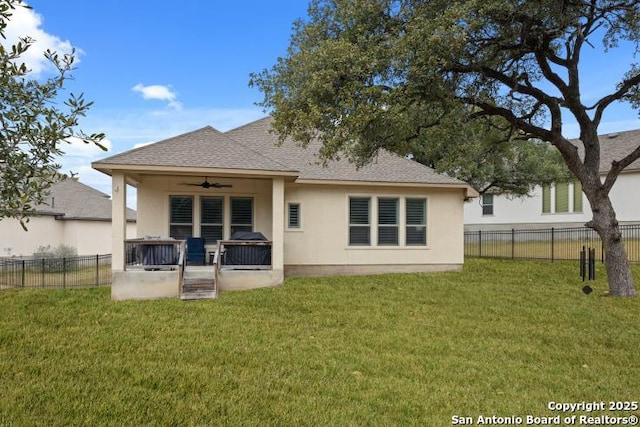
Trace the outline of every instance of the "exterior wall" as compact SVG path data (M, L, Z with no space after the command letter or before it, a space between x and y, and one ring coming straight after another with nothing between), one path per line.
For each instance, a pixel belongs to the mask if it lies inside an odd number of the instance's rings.
M49 246L53 248L63 244L76 248L78 255L110 254L112 250L111 241L111 222L107 221L72 220L57 220L52 216L40 216L31 218L27 225L28 231L24 231L16 219L3 219L0 223L0 256L30 256L41 246ZM136 234L136 223L127 223L127 235L133 238Z
M199 187L181 185L181 183L202 181L203 177L177 177L147 176L142 178L137 188L137 237L154 236L169 237L169 195L213 196L226 196L225 203L225 218L230 218L230 210L229 197L254 197L254 230L262 232L267 238L272 239L272 181L268 179L223 179L224 183L232 184L233 188L213 189L203 189ZM199 211L196 207L194 214L194 222L199 223ZM225 238L230 238L230 229L228 223L225 228ZM194 235L198 236L199 230L195 226ZM213 250L212 246L207 248Z
M542 191L541 187L536 187L529 197L515 198L504 196L494 196L494 214L482 216L481 197L465 203L464 210L465 229L470 230L524 228L543 228L580 226L592 219L592 211L587 198L583 194L583 212L559 214L554 213L542 214ZM621 223L628 222L640 222L640 198L636 197L638 185L640 185L640 173L629 173L620 175L613 187L610 196L617 214L617 218Z
M300 274L306 271L314 275L314 266L384 266L376 272L394 271L392 266L407 266L404 270L419 271L426 265L461 265L463 261L463 190L427 189L419 189L392 187L381 187L306 185L288 184L285 190L285 203L300 203L301 228L293 230L285 227L285 268L288 272ZM349 214L349 196L390 197L425 197L427 201L427 246L348 246ZM400 207L400 228L404 222L404 208L401 200ZM349 273L349 269L343 269L334 272ZM377 269L365 269L360 272L373 272ZM322 273L317 267L315 272ZM359 268L352 268L354 273ZM370 221L374 222L375 214ZM375 242L375 234L371 241Z

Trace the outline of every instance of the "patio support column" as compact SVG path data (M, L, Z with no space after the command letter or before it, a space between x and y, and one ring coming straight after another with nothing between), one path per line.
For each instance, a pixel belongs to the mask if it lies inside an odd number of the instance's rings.
M284 204L284 178L278 177L280 178L273 178L272 185L272 239L273 243L272 250L272 269L282 275L282 280L284 277L284 214L285 209Z
M124 173L114 172L112 176L112 271L123 271L125 265L124 242L126 238L126 228L127 224L126 217L126 181Z

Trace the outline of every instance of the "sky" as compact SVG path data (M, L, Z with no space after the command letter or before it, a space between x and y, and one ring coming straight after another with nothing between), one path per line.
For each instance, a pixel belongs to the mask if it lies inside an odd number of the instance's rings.
M86 133L101 132L106 134L104 144L110 150L105 153L96 147L77 142L62 147L66 154L59 159L63 173L77 173L80 181L108 194L111 190L110 177L92 169L90 162L149 143L158 141L209 125L223 132L266 116L256 104L263 99L258 89L248 87L249 74L274 66L278 57L286 55L294 21L306 16L307 4L306 0L249 0L232 2L216 0L183 0L179 2L136 1L28 0L33 10L17 9L5 32L8 42L18 36L29 35L37 41L25 60L36 78L51 75L41 53L48 48L63 53L75 48L77 62L68 89L75 94L81 93L94 104L79 126ZM630 62L635 60L628 55L612 53L607 55L586 55L583 79L585 99L595 100L611 91ZM605 116L599 130L604 133L640 128L638 113L625 105L616 105ZM565 136L577 137L578 127L569 120L565 125ZM135 208L135 192L130 192L129 206Z

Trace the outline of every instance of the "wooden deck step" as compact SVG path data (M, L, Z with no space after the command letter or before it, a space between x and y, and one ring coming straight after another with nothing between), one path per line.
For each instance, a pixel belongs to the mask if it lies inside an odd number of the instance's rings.
M181 296L181 300L210 299L217 298L217 293L215 283L212 279L200 278L184 278Z

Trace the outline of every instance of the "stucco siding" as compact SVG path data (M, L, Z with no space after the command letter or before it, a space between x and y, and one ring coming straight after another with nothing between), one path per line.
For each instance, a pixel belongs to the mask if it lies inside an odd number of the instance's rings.
M111 242L111 222L107 221L73 220L57 220L52 216L37 216L31 218L27 225L28 231L24 231L16 219L3 219L0 223L0 256L30 256L41 246L50 246L54 248L62 244L75 248L80 255L110 254L112 250ZM136 234L136 223L127 223L127 235L133 238Z
M550 227L581 225L592 219L592 211L588 200L584 194L582 212L562 213L542 213L542 191L541 187L535 187L530 196L517 198L500 195L494 196L493 215L482 215L481 197L464 203L464 221L467 229L482 229L487 227L492 228L505 228L531 226ZM622 173L612 188L610 196L620 222L640 222L640 198L634 196L640 183L640 173Z
M432 190L386 187L373 188L311 185L304 186L288 185L285 196L285 203L300 203L301 211L301 230L285 229L285 265L368 265L401 264L411 265L422 264L457 264L463 262L462 191ZM375 241L375 213L371 215L372 246L348 246L349 216L349 196L382 197L392 197L400 199L400 246L376 246ZM416 198L427 198L427 246L403 246L404 202L405 197Z

